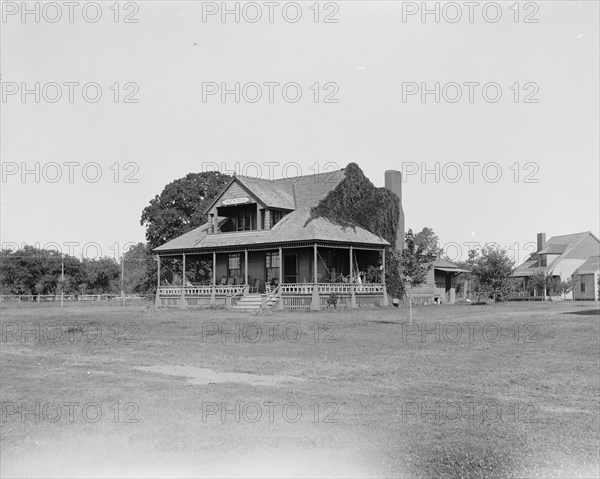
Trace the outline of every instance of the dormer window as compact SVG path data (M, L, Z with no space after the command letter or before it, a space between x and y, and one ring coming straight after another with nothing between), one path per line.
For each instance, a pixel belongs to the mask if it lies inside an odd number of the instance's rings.
M221 232L248 231L257 229L257 211L256 204L249 204L247 205L243 205L224 208L219 208L219 216L224 216L229 218L229 221L221 227Z

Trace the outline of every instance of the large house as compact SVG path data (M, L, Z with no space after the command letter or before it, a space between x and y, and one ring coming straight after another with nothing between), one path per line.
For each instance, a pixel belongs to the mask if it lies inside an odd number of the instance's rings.
M517 267L513 273L513 277L522 279L522 293L531 297L543 297L542 291L532 288L530 283L531 277L541 272L567 282L575 272L579 268L591 258L600 254L600 240L590 231L579 233L552 237L546 241L546 233L537 234L537 250L522 264ZM560 292L552 290L549 297L561 298ZM573 299L572 290L564 298Z
M235 176L225 185L205 211L207 223L156 248L159 266L156 305L161 306L194 307L221 306L237 309L254 309L267 306L282 309L319 309L329 306L334 293L338 305L350 307L388 305L385 281L385 248L391 244L381 237L360 227L343 227L323 217L311 217L311 210L344 180L347 168L327 173L274 180ZM385 171L385 187L401 198L402 177L399 171ZM211 277L209 281L195 282L195 273L201 260L210 264ZM381 283L366 283L364 272L371 265L383 270ZM404 235L404 215L401 208L396 243L402 248Z

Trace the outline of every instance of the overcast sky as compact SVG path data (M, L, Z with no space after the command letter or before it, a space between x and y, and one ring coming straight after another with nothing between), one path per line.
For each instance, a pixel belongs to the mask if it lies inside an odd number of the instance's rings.
M299 2L300 9L283 1L271 8L263 2L240 8L239 23L233 13L221 18L221 2L163 2L132 2L110 10L111 1L100 5L102 17L94 24L98 11L82 2L72 12L60 1L52 7L29 5L34 12L22 18L21 2L3 2L1 68L2 243L58 244L68 253L68 243L77 243L73 253L95 256L97 250L82 245L98 243L105 255L116 256L114 245L145 240L140 218L143 207L168 183L189 173L211 169L210 164L252 175L261 167L263 178L309 174L357 162L376 186L383 186L384 169L405 171L403 202L407 228L433 227L443 244L463 244L495 242L507 248L517 243L521 262L537 232L556 235L599 230L599 2L523 2L518 10L509 2L472 11L462 2L440 7L439 23L431 13L422 19L419 2L332 2L315 7L313 2ZM239 104L233 93L221 98L222 84L232 90L240 83ZM24 87L34 92L38 81L40 94L21 95ZM439 83L439 102L435 101L435 82ZM457 256L456 246L448 248L449 255ZM422 98L423 86L433 92ZM33 172L23 178L23 166ZM422 177L423 166L432 172Z

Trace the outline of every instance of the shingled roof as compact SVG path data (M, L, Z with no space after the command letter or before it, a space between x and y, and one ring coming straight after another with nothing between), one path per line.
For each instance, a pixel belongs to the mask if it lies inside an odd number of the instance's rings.
M600 256L595 256L587 259L586 262L577 269L574 274L592 274L597 273L600 269Z
M311 219L310 208L315 206L345 178L344 169L326 173L274 180L267 180L241 176L236 176L232 181L238 181L268 207L294 210L285 216L270 230L255 230L251 231L209 234L209 225L205 224L155 249L156 252L211 249L223 247L266 244L281 244L297 242L329 242L348 243L360 245L389 246L388 242L376 235L360 227L342 227L322 217ZM219 226L228 218L218 217ZM217 197L213 204L217 202L224 190Z
M458 273L465 272L469 272L468 270L462 269L457 265L441 258L436 260L433 264L433 268L439 270L450 272L454 272Z
M530 276L535 274L540 271L553 271L563 260L572 259L570 254L586 237L590 236L599 241L590 231L578 233L551 237L543 246L542 249L530 255L525 262L516 267L512 275L514 277ZM538 262L539 256L544 254L558 255L553 260L544 267L538 266ZM582 261L587 260L587 258L581 257Z

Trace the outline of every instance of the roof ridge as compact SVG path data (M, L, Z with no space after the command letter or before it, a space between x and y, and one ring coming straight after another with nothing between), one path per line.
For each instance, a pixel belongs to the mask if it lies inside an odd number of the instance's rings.
M592 232L588 230L588 231L579 232L577 233L573 233L561 235L556 235L551 237L550 240L554 238L559 238L569 236L575 236L585 234L593 234Z

